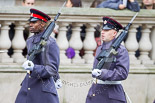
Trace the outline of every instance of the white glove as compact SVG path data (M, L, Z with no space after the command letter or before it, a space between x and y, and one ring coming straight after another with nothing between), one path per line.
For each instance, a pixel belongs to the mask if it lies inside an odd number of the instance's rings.
M92 72L92 76L93 75L97 77L100 76L102 71L98 69L94 69Z
M62 83L60 79L58 79L57 81L56 79L55 86L58 90L59 89L62 87Z
M33 71L34 65L32 61L27 60L27 61L24 62L22 66L25 70L28 70Z

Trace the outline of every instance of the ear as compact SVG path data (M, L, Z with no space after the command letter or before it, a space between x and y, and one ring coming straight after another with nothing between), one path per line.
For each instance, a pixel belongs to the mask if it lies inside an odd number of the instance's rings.
M41 22L41 26L44 28L46 25L46 23L42 21Z
M117 31L115 29L113 32L113 37L116 37L117 33Z

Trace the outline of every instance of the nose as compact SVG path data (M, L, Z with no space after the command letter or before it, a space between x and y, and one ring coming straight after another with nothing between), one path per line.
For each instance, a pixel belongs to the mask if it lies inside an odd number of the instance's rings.
M104 34L104 30L102 30L101 32L102 36Z

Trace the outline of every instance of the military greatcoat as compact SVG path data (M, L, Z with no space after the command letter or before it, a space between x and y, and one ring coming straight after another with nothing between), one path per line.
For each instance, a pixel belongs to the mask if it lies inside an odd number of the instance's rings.
M36 58L33 60L34 66L33 70L30 75L27 73L25 77L25 78L21 84L21 88L17 96L15 103L59 103L58 95L56 90L54 82L53 77L54 76L58 74L59 62L59 49L57 45L55 40L52 38L50 36L46 46L45 45L45 49L43 49L41 53L37 54ZM42 33L34 35L33 36L27 39L27 45L28 53L29 53L31 48L40 41L40 37L44 34Z

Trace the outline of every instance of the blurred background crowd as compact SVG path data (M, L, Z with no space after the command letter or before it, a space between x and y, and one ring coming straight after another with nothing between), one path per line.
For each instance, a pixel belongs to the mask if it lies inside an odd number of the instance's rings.
M73 7L82 7L86 8L91 7L105 7L102 5L106 2L113 2L112 6L113 5L114 7L114 4L118 3L122 5L119 5L119 9L124 9L129 4L132 2L137 2L141 8L154 8L155 2L155 0L67 0L70 1L74 4ZM23 2L25 2L25 5L26 6L33 6L31 5L39 6L60 7L65 0L1 0L0 6L19 6L24 5ZM30 4L26 4L28 1L29 3ZM106 6L105 8L107 8ZM145 7L146 6L148 7Z

